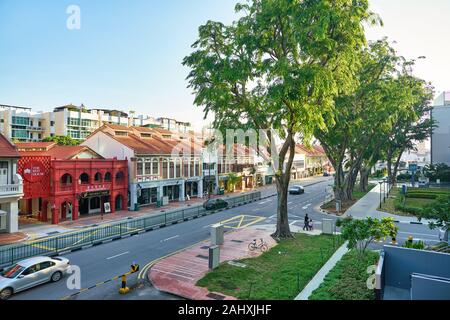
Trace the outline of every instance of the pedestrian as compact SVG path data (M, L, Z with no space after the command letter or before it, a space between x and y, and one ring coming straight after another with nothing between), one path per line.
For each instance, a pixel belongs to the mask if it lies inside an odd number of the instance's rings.
M313 229L313 221L311 218L309 221L309 231L312 231Z
M309 217L307 213L304 219L304 224L303 231L308 231L309 227Z

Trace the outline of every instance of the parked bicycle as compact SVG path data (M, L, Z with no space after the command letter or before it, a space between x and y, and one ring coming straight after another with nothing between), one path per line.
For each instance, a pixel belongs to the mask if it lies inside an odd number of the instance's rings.
M255 238L248 246L248 248L250 251L254 251L258 249L262 251L260 252L265 252L268 250L268 246L266 242L262 239L261 238L259 244Z

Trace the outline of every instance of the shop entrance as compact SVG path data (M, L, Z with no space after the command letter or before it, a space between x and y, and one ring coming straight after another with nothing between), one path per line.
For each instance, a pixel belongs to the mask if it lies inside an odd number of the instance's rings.
M0 210L0 233L4 233L8 230L6 230L7 226L7 212L2 210Z
M193 197L197 197L198 195L198 183L196 182L186 182L185 189L186 196Z
M169 201L171 201L178 200L180 195L180 189L179 185L176 185L172 186L164 186L163 189L163 195L164 197L168 197Z
M60 220L61 221L71 221L72 219L73 209L73 205L69 202L66 201L61 204L60 215L61 215Z

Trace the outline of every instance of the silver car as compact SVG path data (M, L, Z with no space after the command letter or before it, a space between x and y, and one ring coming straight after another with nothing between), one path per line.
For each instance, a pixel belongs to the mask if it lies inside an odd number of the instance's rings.
M61 257L56 257L52 258L48 257L36 257L24 260L17 263L0 273L0 300L5 300L11 297L15 293L49 282L58 282L64 276L65 276L70 268L70 263L68 259Z

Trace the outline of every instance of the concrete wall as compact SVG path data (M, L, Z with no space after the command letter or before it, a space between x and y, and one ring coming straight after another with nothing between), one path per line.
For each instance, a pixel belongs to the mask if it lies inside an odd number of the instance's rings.
M439 253L430 251L409 249L390 246L384 246L385 258L384 264L385 280L385 285L409 290L411 287L411 275L414 273L423 274L436 277L450 278L450 254Z
M432 155L432 161L434 164L443 163L450 165L450 105L444 106L435 107L432 112L432 118L437 121L438 126L434 131L432 137L431 143Z
M411 296L411 300L450 300L450 279L429 277L425 275L414 274L412 277Z

